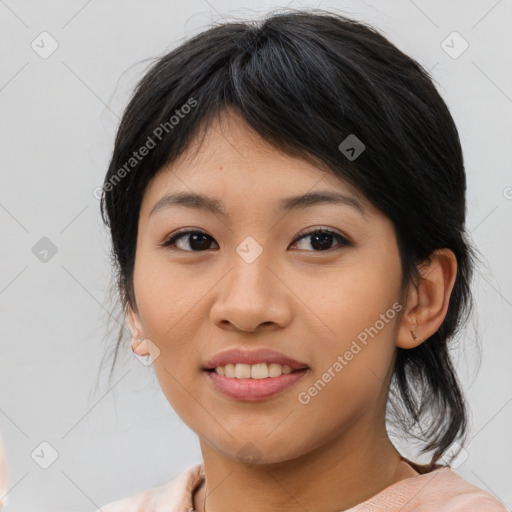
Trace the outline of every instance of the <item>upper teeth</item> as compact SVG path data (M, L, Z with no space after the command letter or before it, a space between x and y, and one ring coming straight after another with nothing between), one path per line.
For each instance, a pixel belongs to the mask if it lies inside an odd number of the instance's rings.
M249 364L235 363L237 364L227 364L224 366L218 366L214 369L219 375L228 377L229 378L240 378L238 379L246 378L261 379L271 377L278 377L283 374L288 374L292 372L292 368L288 366L275 363L260 363L251 365Z

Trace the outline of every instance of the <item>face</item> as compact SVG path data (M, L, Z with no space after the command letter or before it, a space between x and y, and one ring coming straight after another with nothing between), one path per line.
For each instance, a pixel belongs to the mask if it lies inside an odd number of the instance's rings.
M129 316L130 325L153 344L154 369L166 398L185 423L208 445L222 456L235 458L242 448L250 445L262 463L289 460L305 454L354 427L381 421L396 347L395 340L401 303L401 268L393 224L351 185L303 160L283 154L262 140L236 116L225 116L211 127L199 148L193 148L181 160L158 173L145 192L140 211L134 275L136 306ZM211 374L204 369L207 361L227 349L253 349L270 348L307 366L289 386L267 398L251 399L227 396L212 383ZM169 201L152 211L164 196L181 193L203 195L220 202L225 213ZM286 199L310 193L340 194L350 199L340 202L325 201L283 205Z

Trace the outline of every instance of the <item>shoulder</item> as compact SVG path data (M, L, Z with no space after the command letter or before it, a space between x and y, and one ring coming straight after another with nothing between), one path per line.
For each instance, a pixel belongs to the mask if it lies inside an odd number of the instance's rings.
M424 486L419 494L420 498L417 508L411 509L418 512L429 512L434 509L439 512L507 512L506 507L496 498L491 494L472 484L456 473L448 466L412 479L422 483Z
M193 490L204 476L204 469L202 463L198 463L188 467L179 475L165 484L142 491L112 502L99 508L94 512L170 512L186 510L191 507L191 495Z
M150 502L154 500L155 495L158 494L158 488L154 488L134 494L124 498L115 501L103 506L94 512L136 512L149 510Z
M498 500L493 496L481 490L480 493L462 495L451 500L447 505L446 512L508 512L508 509ZM445 512L443 508L441 512Z
M507 512L506 508L496 497L482 489L472 484L456 473L451 468L447 468L441 491L445 493L447 497L446 506L446 512L478 512L482 511L491 512ZM444 507L440 510L444 512Z
M471 484L452 470L449 466L438 466L438 469L404 479L388 487L364 502L345 512L388 512L402 510L413 512L508 512L498 499L485 491Z

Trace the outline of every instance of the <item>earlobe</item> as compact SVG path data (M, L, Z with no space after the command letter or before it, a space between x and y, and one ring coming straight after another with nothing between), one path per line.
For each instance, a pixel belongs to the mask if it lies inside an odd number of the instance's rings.
M131 344L131 348L134 353L140 356L145 356L149 355L149 349L148 345L145 341L143 333L143 329L140 320L135 312L129 307L126 318L126 322L130 330L132 337Z
M435 333L441 325L446 315L457 272L457 262L454 253L448 249L438 249L432 253L427 262L422 264L420 271L421 279L417 286L413 287L407 298L406 308L402 317L397 336L397 346L406 349L414 348L422 343Z
M131 342L131 348L135 355L142 356L142 357L150 355L150 353L148 345L145 338L133 338Z

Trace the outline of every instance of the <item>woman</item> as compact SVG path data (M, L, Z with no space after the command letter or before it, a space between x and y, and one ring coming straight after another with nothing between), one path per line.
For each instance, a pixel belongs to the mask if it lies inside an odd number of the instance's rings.
M454 121L426 71L371 27L332 13L300 11L270 16L261 23L227 23L202 32L158 60L141 80L122 118L103 189L102 212L111 232L120 298L132 336L132 351L151 362L168 402L199 438L204 461L188 468L168 484L131 495L102 508L103 512L155 511L308 510L313 511L506 510L496 498L459 477L447 463L462 452L467 428L466 404L447 347L471 310L470 284L475 254L465 231L465 174L460 143ZM424 466L402 456L389 439L386 426L394 423L420 438L432 461Z

